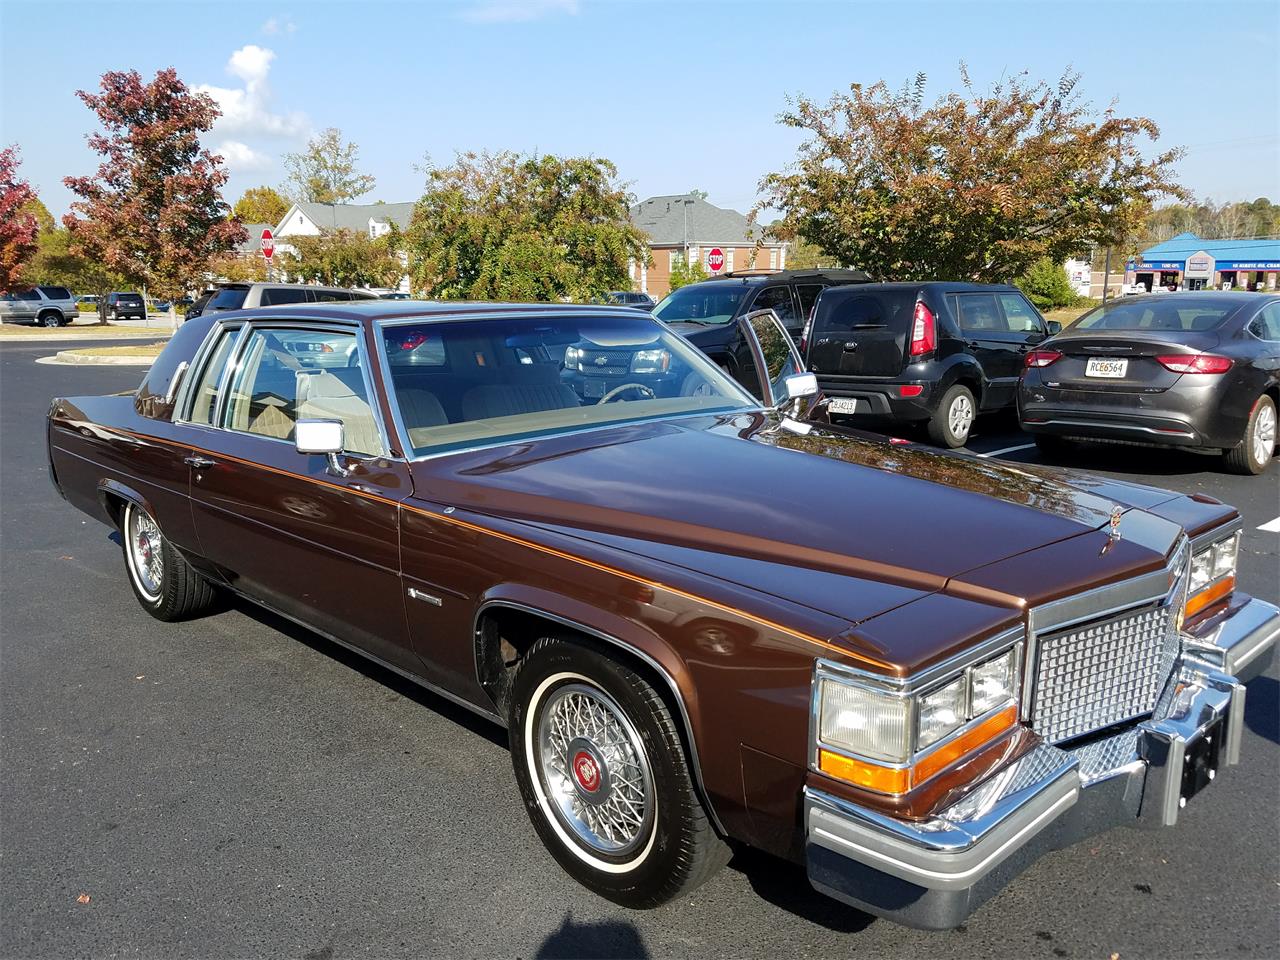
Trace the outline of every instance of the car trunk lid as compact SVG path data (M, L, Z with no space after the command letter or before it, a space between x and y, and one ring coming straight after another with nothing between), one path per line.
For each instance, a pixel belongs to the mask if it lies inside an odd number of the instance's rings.
M1182 375L1160 362L1159 357L1208 353L1220 343L1217 334L1211 332L1139 331L1100 331L1093 333L1083 332L1055 338L1039 349L1059 351L1063 356L1044 369L1043 378L1053 385L1087 392L1108 393L1156 393L1165 391L1176 384Z

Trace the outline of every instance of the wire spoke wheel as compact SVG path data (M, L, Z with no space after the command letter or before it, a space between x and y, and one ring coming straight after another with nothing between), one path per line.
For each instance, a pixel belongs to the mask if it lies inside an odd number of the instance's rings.
M164 582L164 557L161 534L155 522L143 510L131 509L126 533L130 564L140 591L150 600L159 600Z
M555 814L576 840L592 850L614 856L626 856L644 842L652 828L655 804L652 772L637 731L617 704L599 689L580 683L569 683L550 693L538 719L537 736L538 775Z

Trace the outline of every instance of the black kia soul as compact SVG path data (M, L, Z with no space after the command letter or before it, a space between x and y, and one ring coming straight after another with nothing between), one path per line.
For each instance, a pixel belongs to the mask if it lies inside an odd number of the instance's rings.
M878 418L925 423L930 437L938 446L963 447L977 414L1013 406L1026 353L1061 326L1045 319L1014 286L955 283L882 283L825 289L819 297L800 340L800 349L826 397L830 418Z

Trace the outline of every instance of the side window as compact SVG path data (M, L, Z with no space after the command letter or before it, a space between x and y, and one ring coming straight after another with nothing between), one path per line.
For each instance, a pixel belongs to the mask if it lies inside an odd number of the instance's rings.
M1259 338L1270 341L1280 341L1280 303L1272 303L1263 309L1257 318L1251 324L1250 328Z
M804 285L797 285L796 290L799 301L800 316L803 321L807 321L811 314L813 306L824 288L822 284L806 284Z
M261 305L265 306L306 302L307 298L305 290L296 288L264 288L261 295Z
M794 302L789 285L783 284L767 288L760 292L752 305L751 310L773 309L785 326L795 326L799 323Z
M351 300L351 296L349 292L345 291L327 290L322 290L309 291L313 294L312 299L316 302L324 302L347 301Z
M223 331L208 359L193 390L193 395L188 420L192 423L212 426L218 398L218 388L224 368L236 338L240 332L238 328Z
M26 301L40 301L41 297L39 291L33 288L33 289L21 292L18 295L19 299Z
M382 446L361 371L355 337L351 333L298 329L267 329L251 331L228 395L225 426L232 430L280 440L292 440L297 419L337 419L343 423L346 452L373 456L382 453Z
M1030 304L1021 295L1008 293L999 295L999 301L1004 312L1008 331L1016 333L1040 333L1044 331L1039 317Z
M968 332L992 334L1007 330L1002 321L994 295L990 294L962 294L957 297L959 320L961 330Z

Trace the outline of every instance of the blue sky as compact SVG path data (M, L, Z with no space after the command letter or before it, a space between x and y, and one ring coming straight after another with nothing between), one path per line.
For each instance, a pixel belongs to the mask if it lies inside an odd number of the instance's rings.
M1194 193L1221 201L1280 196L1280 4L1166 2L1156 5L1025 2L886 3L719 0L673 3L614 0L460 0L456 2L150 3L0 0L4 56L0 70L0 143L21 145L24 172L56 215L71 202L61 177L96 169L84 140L93 120L73 91L93 87L104 70L134 68L147 77L172 64L189 85L210 87L229 112L208 141L231 159L230 200L250 185L282 181L281 154L298 149L311 131L335 125L360 145L363 168L378 179L367 200L410 201L421 193L421 158L447 162L456 151L488 148L605 156L613 160L637 197L704 188L714 203L745 210L755 201L758 178L792 159L799 137L775 123L789 93L825 97L852 82L900 84L920 70L929 74L929 98L958 87L960 59L980 85L1017 71L1053 81L1069 65L1083 74L1082 90L1095 105L1152 117L1162 129L1161 145L1185 145L1179 176Z

